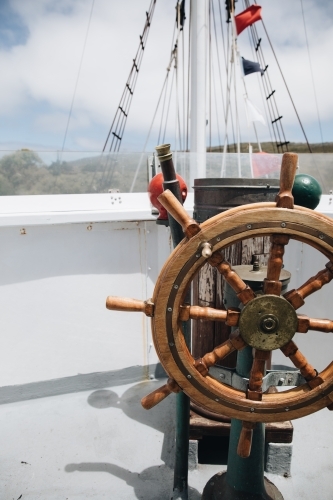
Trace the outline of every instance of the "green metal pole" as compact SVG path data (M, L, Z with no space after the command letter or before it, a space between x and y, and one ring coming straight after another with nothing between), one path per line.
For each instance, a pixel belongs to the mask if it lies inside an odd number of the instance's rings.
M242 422L232 418L229 444L228 465L226 476L226 480L228 484L233 490L252 494L253 495L262 495L262 498L266 498L266 493L264 483L264 464L265 442L265 428L264 424L258 423L254 429L252 442L251 453L248 458L241 458L237 453L238 442L242 426ZM247 347L238 353L236 368L237 373L243 377L249 378L251 367L253 362L252 347Z
M190 405L190 398L182 392L176 394L176 413L177 417L176 424L176 448L175 459L174 476L173 493L172 500L188 500L188 463L189 441L189 427Z
M229 443L228 462L226 477L226 482L233 490L256 495L261 495L265 499L264 472L265 434L265 428L264 424L258 423L253 431L251 453L248 458L241 458L237 453L237 448L240 434L242 427L242 422L236 419L231 419L231 426ZM248 346L237 354L236 372L241 376L249 379L253 361L252 348ZM227 283L225 288L227 305L229 307L239 307L239 301L236 295Z
M174 474L173 493L172 500L188 500L188 462L189 438L190 399L182 392L176 394L176 444ZM164 179L163 185L164 189L169 189L181 203L183 203L180 188L179 181L177 180L169 145L156 146L157 153ZM168 216L169 224L174 248L181 242L184 237L183 231L180 225L169 213ZM190 347L191 331L190 321L183 322L183 332L188 347ZM185 302L190 302L190 290L185 298Z

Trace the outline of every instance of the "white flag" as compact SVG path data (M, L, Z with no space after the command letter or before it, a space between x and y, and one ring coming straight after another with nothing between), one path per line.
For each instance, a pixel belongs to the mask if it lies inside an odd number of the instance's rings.
M246 110L248 122L251 122L258 121L266 125L265 121L263 116L256 106L246 97L245 98Z

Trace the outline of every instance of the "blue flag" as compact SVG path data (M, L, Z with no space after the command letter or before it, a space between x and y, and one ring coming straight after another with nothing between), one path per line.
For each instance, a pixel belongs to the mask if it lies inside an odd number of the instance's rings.
M256 62L254 62L247 60L242 57L242 61L244 74L245 76L252 73L257 72L261 72L261 76L262 74L263 76L264 72L260 67L260 64Z

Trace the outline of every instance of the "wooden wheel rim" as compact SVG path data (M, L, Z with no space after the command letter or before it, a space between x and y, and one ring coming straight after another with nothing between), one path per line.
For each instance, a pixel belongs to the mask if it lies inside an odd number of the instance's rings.
M202 242L209 242L215 251L220 250L236 242L247 238L275 234L286 234L292 238L311 245L333 261L333 221L323 215L301 207L296 207L292 210L277 207L273 202L248 205L227 211L212 218L202 224L200 232L189 240L183 240L169 257L160 274L155 289L153 299L155 311L152 321L153 338L158 355L169 376L174 379L186 394L197 404L219 414L248 421L267 422L298 418L312 413L330 404L332 400L328 397L333 390L333 362L319 374L325 380L320 386L311 389L307 384L279 393L263 395L262 401L247 400L245 393L219 382L210 376L204 377L193 366L194 361L185 344L179 318L179 310L187 290L194 276L205 262L199 249Z

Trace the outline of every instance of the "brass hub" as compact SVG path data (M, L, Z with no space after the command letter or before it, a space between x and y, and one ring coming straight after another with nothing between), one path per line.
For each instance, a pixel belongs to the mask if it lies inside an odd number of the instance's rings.
M244 306L240 316L239 327L240 333L244 341L249 345L260 350L268 351L280 348L292 339L296 331L297 325L297 316L293 307L287 300L282 297L271 295L265 295L257 297Z

